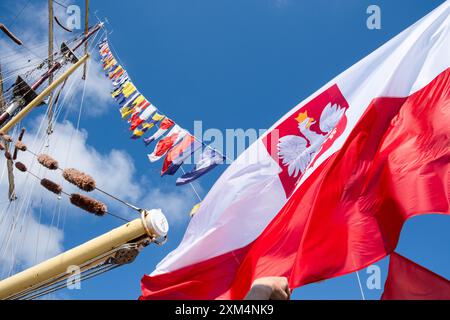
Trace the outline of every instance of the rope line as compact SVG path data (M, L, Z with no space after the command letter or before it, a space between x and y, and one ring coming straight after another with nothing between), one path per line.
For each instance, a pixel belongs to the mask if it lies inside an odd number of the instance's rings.
M108 211L105 213L108 214L114 217L123 221L129 222L131 221L118 215L112 213ZM39 176L28 170L27 169L27 173L28 173L35 178L40 181L42 179ZM61 190L61 193L69 197L72 195L68 193L63 190Z
M193 182L189 182L189 184L197 197L200 202L202 201L202 199L192 183ZM180 166L181 171L182 169L183 174L185 174L186 173L182 166Z

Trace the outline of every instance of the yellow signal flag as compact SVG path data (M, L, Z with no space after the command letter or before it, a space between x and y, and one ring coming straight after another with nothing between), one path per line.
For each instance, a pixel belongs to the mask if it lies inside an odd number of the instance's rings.
M194 205L189 214L191 218L196 214L200 207L201 203L200 201L198 204Z

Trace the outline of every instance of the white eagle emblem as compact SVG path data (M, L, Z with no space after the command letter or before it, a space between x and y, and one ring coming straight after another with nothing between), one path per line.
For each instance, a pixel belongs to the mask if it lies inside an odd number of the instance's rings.
M319 125L321 131L325 133L324 135L314 132L309 129L311 125L315 123L315 120L307 115L307 112L300 113L296 119L298 122L298 128L305 138L295 135L288 135L280 138L278 145L278 155L282 160L282 164L288 167L288 173L290 176L297 177L299 173L303 174L314 156L328 137L331 132L336 126L343 115L345 111L345 109L336 104L327 103L328 104L321 113ZM308 142L309 140L309 145L307 148Z

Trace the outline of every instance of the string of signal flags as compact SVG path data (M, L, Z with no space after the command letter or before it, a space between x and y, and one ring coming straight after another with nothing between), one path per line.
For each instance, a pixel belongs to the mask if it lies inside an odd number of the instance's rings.
M164 157L160 176L169 175L174 175L181 166L193 153L202 148L201 156L192 169L177 178L176 185L184 185L197 179L224 162L225 156L210 146L205 144L155 107L136 87L131 80L129 74L118 62L111 51L107 37L99 43L99 51L105 74L112 83L111 97L120 105L119 111L122 119L126 120L132 133L130 138L134 140L141 139L147 147L155 144L153 151L147 155L150 162L155 162ZM150 136L145 135L153 128L153 132Z

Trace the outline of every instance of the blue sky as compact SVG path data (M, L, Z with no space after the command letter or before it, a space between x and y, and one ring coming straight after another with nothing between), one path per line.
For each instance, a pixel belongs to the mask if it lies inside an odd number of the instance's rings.
M223 131L228 128L268 128L285 113L324 84L438 6L443 0L406 0L384 1L346 0L252 0L230 1L222 0L108 1L92 1L91 8L100 18L107 17L110 41L140 91L158 107L185 128L192 130L194 120L202 120L204 129L217 128ZM93 95L83 107L80 128L86 131L85 143L101 155L108 154L114 149L129 155L128 161L135 167L130 173L143 192L142 199L130 197L139 205L151 206L155 204L170 212L171 226L168 243L162 247L150 246L143 251L134 263L83 283L82 290L64 290L59 297L78 299L136 299L140 293L139 283L142 275L151 272L158 261L177 245L187 224L189 207L197 201L189 186L175 187L175 177L159 177L161 162L150 164L146 159L147 150L141 142L130 141L125 123L121 120L114 101L97 100ZM432 215L414 218L405 224L397 252L450 279L450 218L442 216ZM355 273L345 276L300 288L294 291L293 299L362 299ZM75 213L63 227L64 239L61 245L66 249L75 246L120 224L117 220L107 217L101 220ZM47 1L33 0L15 22L13 18L27 1L2 0L0 7L0 21L13 23L12 30L18 32L32 28L33 8L44 8ZM366 9L372 3L381 7L381 30L369 30L366 26ZM226 166L221 166L195 184L203 197ZM364 269L359 272L366 298L378 299L383 290L369 290L365 285L368 275ZM388 258L377 263L381 268L383 286L387 270ZM190 200L177 206L169 202L179 196ZM66 119L76 124L78 112L71 110ZM85 1L60 0L65 4L81 4ZM164 193L169 193L171 198L164 201ZM99 60L98 56L94 51L93 58Z

